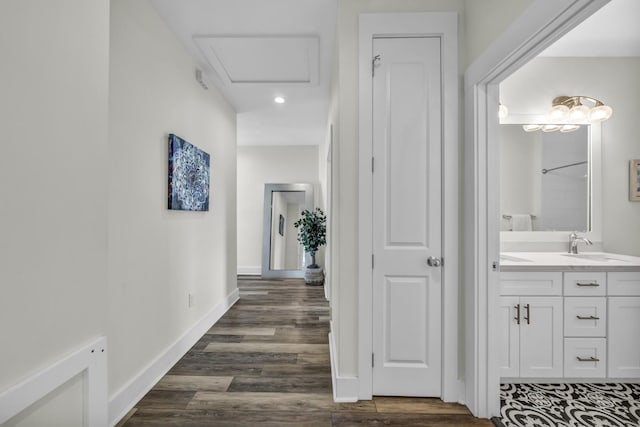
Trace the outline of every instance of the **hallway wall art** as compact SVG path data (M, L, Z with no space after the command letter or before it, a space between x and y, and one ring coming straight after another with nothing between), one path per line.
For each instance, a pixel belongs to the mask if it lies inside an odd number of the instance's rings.
M173 134L169 134L168 141L169 150L168 167L168 210L209 211L210 155L181 138Z

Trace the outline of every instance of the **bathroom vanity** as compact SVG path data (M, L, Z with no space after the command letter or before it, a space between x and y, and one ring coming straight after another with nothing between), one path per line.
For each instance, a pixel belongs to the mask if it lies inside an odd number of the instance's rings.
M501 254L500 267L500 309L499 313L500 337L500 374L502 382L522 382L635 381L640 381L640 258L600 252L588 252L577 254L541 252L510 252Z

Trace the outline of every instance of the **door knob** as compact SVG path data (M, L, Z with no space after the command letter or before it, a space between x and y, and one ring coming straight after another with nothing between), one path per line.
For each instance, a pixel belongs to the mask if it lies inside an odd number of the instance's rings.
M427 259L427 264L432 267L437 267L441 266L442 262L440 258L432 256Z

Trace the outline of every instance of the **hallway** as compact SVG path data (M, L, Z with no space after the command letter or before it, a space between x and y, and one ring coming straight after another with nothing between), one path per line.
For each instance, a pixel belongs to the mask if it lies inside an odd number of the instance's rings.
M345 404L333 403L328 341L329 311L323 288L306 286L301 279L269 280L242 278L238 281L240 299L135 407L119 425L129 427L147 425L201 426L349 426L355 425L440 426L446 425L465 426L492 425L489 421L476 419L461 405L443 403L437 399L384 398Z

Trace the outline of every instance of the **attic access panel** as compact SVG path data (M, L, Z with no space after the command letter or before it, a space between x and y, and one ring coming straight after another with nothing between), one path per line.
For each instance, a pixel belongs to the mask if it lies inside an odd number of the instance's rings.
M194 40L211 66L219 76L225 85L281 84L318 85L319 47L319 36L311 35L264 36L236 36L197 36Z

